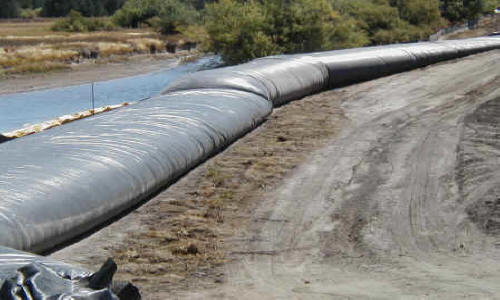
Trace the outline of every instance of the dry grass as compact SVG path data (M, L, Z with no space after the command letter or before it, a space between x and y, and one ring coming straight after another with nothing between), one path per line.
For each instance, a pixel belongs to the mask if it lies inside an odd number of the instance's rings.
M0 22L0 75L11 75L30 72L45 72L62 69L63 64L68 68L77 63L88 61L100 63L107 63L111 61L122 61L132 54L152 54L164 52L166 47L167 40L172 41L181 40L180 36L165 37L149 29L122 29L104 32L75 33L59 32L53 32L49 29L57 19L46 19L41 21L21 22ZM88 54L92 51L97 52L98 59Z
M44 45L40 45L39 47L25 46L27 47L20 47L14 50L7 52L4 51L0 52L0 67L4 68L8 68L27 64L32 65L33 63L40 62L48 63L49 62L60 62L69 61L73 60L79 56L78 52L74 50L67 50L53 49L49 47Z
M105 57L113 55L123 55L132 53L134 50L133 46L129 44L118 42L119 43L113 42L97 42L99 43L95 44L95 48L99 51L100 56Z
M43 21L25 22L0 22L0 47L10 47L43 43L65 43L81 41L82 42L88 42L109 41L118 42L133 38L159 38L159 34L149 29L125 29L102 32L77 33L59 32L51 31L51 28L58 19L47 19Z
M134 51L144 53L148 52L153 53L157 51L164 51L165 49L165 42L162 41L158 39L148 38L137 38L133 39L130 39L126 41L134 48Z
M21 38L29 36L33 36L54 35L50 29L53 24L53 21L36 21L34 22L0 22L0 35L3 39L8 36L13 37L19 37ZM6 43L3 40L2 43Z
M33 73L44 73L56 71L66 70L70 68L67 64L62 63L58 62L41 62L33 63L25 63L12 67L8 69L3 72L3 76L7 76L16 74Z

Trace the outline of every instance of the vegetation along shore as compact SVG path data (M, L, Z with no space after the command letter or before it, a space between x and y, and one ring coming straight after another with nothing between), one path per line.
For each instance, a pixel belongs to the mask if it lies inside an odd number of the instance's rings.
M488 14L493 15L496 7L500 6L499 0L296 0L292 1L272 0L221 0L215 1L193 0L3 0L0 16L0 79L21 74L70 69L82 63L108 63L126 60L133 56L172 53L182 50L194 50L220 54L226 63L233 64L268 55L305 52L424 40L441 28L468 21L472 24L482 15Z

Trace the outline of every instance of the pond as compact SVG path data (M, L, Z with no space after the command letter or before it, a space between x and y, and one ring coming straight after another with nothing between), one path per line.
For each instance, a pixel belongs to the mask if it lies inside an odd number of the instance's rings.
M91 109L91 83L87 84L20 93L0 95L0 133L12 131L30 125L53 119L65 115ZM145 74L98 82L94 82L94 106L98 107L142 100L159 94L165 87L169 83L183 75L205 69L215 68L222 63L217 56L208 56L191 63L183 64L167 69Z

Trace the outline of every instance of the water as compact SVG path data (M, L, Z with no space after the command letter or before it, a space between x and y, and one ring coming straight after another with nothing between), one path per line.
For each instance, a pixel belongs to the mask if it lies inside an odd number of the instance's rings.
M56 118L60 116L90 109L91 105L90 99L91 89L90 84L88 84L21 93L0 95L0 132L7 132L27 126ZM195 62L182 65L172 68L146 74L98 82L94 84L95 102L95 107L99 107L109 105L135 101L158 95L165 87L170 82L185 74L216 67L220 64L220 58L211 56L199 59Z

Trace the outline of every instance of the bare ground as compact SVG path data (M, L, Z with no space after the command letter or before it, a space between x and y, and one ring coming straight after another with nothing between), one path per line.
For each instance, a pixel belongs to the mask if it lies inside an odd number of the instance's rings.
M94 269L108 256L114 256L120 266L118 277L131 280L142 288L145 299L193 298L266 299L422 298L498 298L500 294L499 248L500 214L498 158L500 151L500 50L311 96L276 110L269 121L222 153L188 175L135 212L88 238L51 256Z

